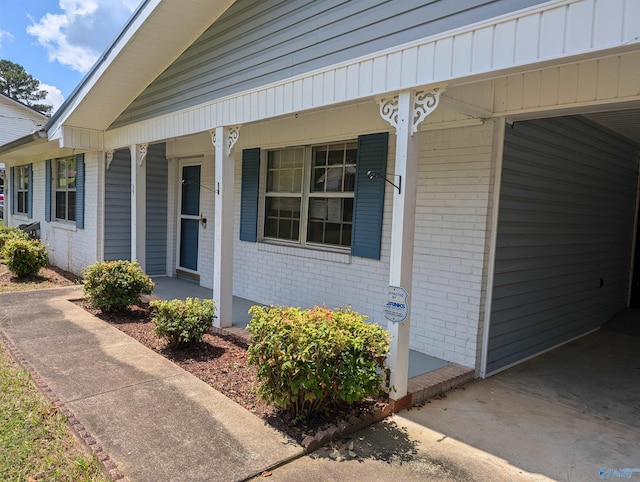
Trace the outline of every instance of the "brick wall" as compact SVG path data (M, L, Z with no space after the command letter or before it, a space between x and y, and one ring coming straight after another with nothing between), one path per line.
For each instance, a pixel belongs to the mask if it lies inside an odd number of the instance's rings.
M411 340L411 347L419 351L470 367L475 367L480 324L484 305L482 301L487 237L487 221L492 181L493 123L478 126L425 132L421 133L421 144L416 219Z
M476 364L479 330L481 319L487 220L491 187L493 123L477 126L419 132L421 143L417 205L412 309L411 348L435 356L470 367ZM323 304L332 307L348 304L386 327L382 309L388 284L392 187L387 186L383 227L382 254L380 261L296 248L238 241L241 167L239 160L236 164L234 278L234 294L265 304L308 306ZM395 153L395 137L392 133L390 140L388 173L392 173Z
M85 229L76 229L75 223L58 222L54 221L49 223L45 222L45 162L33 162L33 217L30 221L24 216L13 216L12 225L39 221L41 225L41 239L46 244L51 263L79 275L83 268L95 262L98 258L98 235L101 231L102 219L98 209L102 194L99 154L95 153L85 153ZM55 208L52 204L52 213Z

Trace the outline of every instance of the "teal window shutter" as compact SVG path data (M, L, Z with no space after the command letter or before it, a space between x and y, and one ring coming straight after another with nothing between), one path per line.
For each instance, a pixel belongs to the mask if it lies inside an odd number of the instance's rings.
M10 174L9 185L10 187L9 194L7 197L7 201L9 205L9 211L12 215L15 214L14 208L15 202L14 202L17 190L16 184L15 171L15 167L10 167Z
M85 187L85 171L84 154L80 154L76 156L76 227L79 229L84 229L84 209Z
M356 182L355 186L351 254L355 256L373 259L380 259L384 202L385 182L388 147L388 132L359 136L358 141L358 152ZM372 180L367 177L367 171L378 172L380 176Z
M242 156L241 202L240 231L240 240L244 241L257 242L258 205L259 195L260 159L260 148L243 149Z
M50 158L45 161L45 221L50 222L52 218L51 217L51 200L52 192L51 194L52 184L52 162Z
M33 165L30 163L28 166L28 191L27 195L28 199L27 203L27 212L28 218L33 218Z

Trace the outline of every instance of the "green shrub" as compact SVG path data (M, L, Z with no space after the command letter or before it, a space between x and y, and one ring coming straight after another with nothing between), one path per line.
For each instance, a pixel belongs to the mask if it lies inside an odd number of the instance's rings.
M40 240L20 239L11 239L5 243L3 251L3 256L6 262L7 268L17 276L19 277L36 276L41 268L47 265L48 261L48 254L45 246Z
M268 307L254 306L248 311L253 315L248 327L253 340L249 346L249 363L257 366L257 373L260 384L258 391L262 398L288 411L298 420L314 413L323 411L344 402L350 404L363 398L380 392L382 380L378 369L383 368L389 347L388 334L381 326L365 323L365 317L349 308L334 311L318 307L308 310L286 307Z
M0 256L1 258L6 243L11 240L28 240L29 236L25 232L20 229L16 227L0 226Z
M144 273L137 262L132 262L124 260L97 262L87 267L84 271L84 293L90 303L103 311L108 312L124 311L130 306L140 302L140 295L145 294L151 294L155 285L149 276Z
M155 326L155 333L159 336L167 338L171 346L178 347L201 341L203 335L208 327L212 325L215 314L215 305L212 299L201 300L197 298L187 298L186 301L176 300L156 300L149 302L153 312L152 320Z

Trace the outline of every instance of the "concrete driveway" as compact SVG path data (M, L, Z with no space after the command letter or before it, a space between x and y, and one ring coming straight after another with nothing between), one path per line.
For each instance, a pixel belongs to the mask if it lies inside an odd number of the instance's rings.
M333 480L337 481L400 480L448 480L465 481L538 480L583 481L608 479L618 481L621 475L640 482L640 337L601 330L486 380L477 380L438 399L395 416L389 420L358 433L350 440L297 460L275 471L272 480Z

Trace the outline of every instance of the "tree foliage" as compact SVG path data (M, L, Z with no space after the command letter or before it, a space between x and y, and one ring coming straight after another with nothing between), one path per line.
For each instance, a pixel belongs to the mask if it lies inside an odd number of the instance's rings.
M50 105L37 103L46 97L47 91L40 89L40 81L29 75L21 65L0 58L0 92L9 97L25 104L37 111L46 115L50 115L53 107Z

